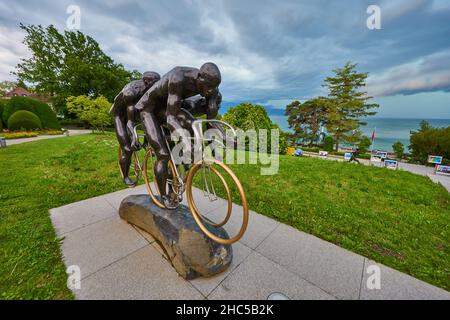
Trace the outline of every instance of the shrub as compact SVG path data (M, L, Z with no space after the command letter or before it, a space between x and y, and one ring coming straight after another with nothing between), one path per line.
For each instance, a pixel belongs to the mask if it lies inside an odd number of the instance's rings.
M8 120L8 128L11 130L19 130L24 129L31 130L43 128L40 120L37 115L29 111L24 110L20 110L11 115Z
M64 119L60 121L61 126L67 127L69 126L74 127L78 127L80 128L85 127L85 122L79 119Z
M444 128L436 128L432 127L426 122L422 122L420 130L411 133L410 140L410 145L412 160L423 164L427 164L428 155L435 155L442 156L446 159L450 159L450 127Z
M6 125L6 122L3 122L3 117L3 113L6 103L4 101L0 100L0 126L3 127L3 123Z
M392 145L392 148L398 159L402 159L404 155L404 146L399 140Z
M78 117L83 121L85 121L98 130L100 129L103 133L106 126L112 125L112 118L109 112L111 105L105 97L101 96L95 99L85 96L71 96L67 98L67 110L74 114Z
M334 139L330 136L326 136L323 143L323 148L325 151L332 152L334 149Z
M0 132L4 131L3 130L3 125L1 119L0 121Z
M51 109L49 105L40 101L27 97L12 97L6 104L4 109L2 118L5 123L8 123L9 118L16 112L20 110L28 111L34 113L40 120L42 127L52 129L61 129L57 119L55 112Z
M39 130L38 133L40 135L59 135L64 134L65 131L61 130Z
M319 153L320 149L321 148L315 147L304 147L302 146L300 147L303 151L308 152Z
M343 157L345 154L345 152L330 152L332 155L341 156Z
M370 147L372 143L371 139L369 137L365 136L363 136L360 141L358 146L359 148L359 152L362 153L366 153L368 152Z
M367 160L371 159L371 155L366 153L364 154L362 154L358 155L358 158L363 159L369 159Z

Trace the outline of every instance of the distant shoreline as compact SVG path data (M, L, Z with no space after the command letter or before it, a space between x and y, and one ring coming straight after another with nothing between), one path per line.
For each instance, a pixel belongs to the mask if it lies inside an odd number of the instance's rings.
M392 151L392 144L398 141L404 144L406 151L410 143L410 135L411 131L419 130L421 120L428 121L432 127L446 127L450 126L450 119L430 118L426 119L420 118L401 118L379 117L369 117L367 118L362 118L361 121L367 122L367 125L361 126L361 130L365 136L371 137L373 131L376 127L374 149L383 150L390 152ZM292 132L288 127L287 116L278 116L269 116L283 131Z

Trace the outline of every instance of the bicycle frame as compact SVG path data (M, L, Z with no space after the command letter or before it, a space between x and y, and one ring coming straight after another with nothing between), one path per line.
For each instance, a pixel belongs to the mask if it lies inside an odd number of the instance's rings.
M210 141L205 141L203 133L203 124L208 124L216 123L221 125L230 129L233 134L233 138L237 136L236 132L232 126L224 121L212 119L198 119L193 122L192 127L195 136L190 138L194 141L194 146L196 146L196 142L201 141L200 149L202 157L202 164L204 165L205 161L204 152L207 146L207 142L210 143ZM210 182L208 185L206 174L203 170L203 175L204 185L207 190L203 190L206 197L207 195L211 201L217 200L217 196L212 182L211 173L209 172L210 176L209 177ZM178 183L177 192L180 197L184 191L184 180L180 174L177 166L174 166L177 177ZM172 154L167 136L163 135L165 136L165 140L167 148L168 148L172 163L174 164L176 163ZM216 143L220 143L222 147L226 148L222 141L215 139ZM161 131L162 129L164 135L164 126L161 126ZM211 193L209 185L211 185ZM188 111L184 111L188 113Z

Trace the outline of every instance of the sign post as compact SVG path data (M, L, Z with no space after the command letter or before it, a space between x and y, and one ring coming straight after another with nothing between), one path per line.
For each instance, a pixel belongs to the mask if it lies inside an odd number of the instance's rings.
M376 131L376 127L375 127L372 134L372 141L370 155L369 165L371 165L372 161L372 157L374 145Z
M441 156L429 155L428 158L428 163L436 164L435 165L434 175L435 174L437 174L438 166L442 164L443 157Z

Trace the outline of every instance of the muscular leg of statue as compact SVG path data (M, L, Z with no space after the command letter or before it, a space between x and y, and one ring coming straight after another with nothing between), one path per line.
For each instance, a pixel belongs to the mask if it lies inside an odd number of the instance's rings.
M166 147L160 127L160 125L156 118L151 112L145 110L141 112L141 119L143 124L147 139L150 145L156 153L156 159L154 171L157 185L161 194L162 200L167 209L177 209L178 203L171 198L173 197L167 196L166 184L168 175L168 164L170 157L169 152Z
M130 143L126 128L126 122L123 118L119 116L115 116L114 121L116 129L116 135L122 150L122 156L119 160L120 167L123 175L124 183L129 186L135 185L134 183L129 177L129 168L130 170L132 152L130 147Z
M195 159L194 153L195 151L195 145L192 140L189 139L193 137L194 137L193 124L195 120L195 118L188 113L187 113L182 110L181 110L177 116L178 119L183 129L187 130L189 133L190 137L186 137L187 143L191 144L190 145L190 163L193 163ZM186 172L187 172L189 168L189 163L187 163L183 165Z

